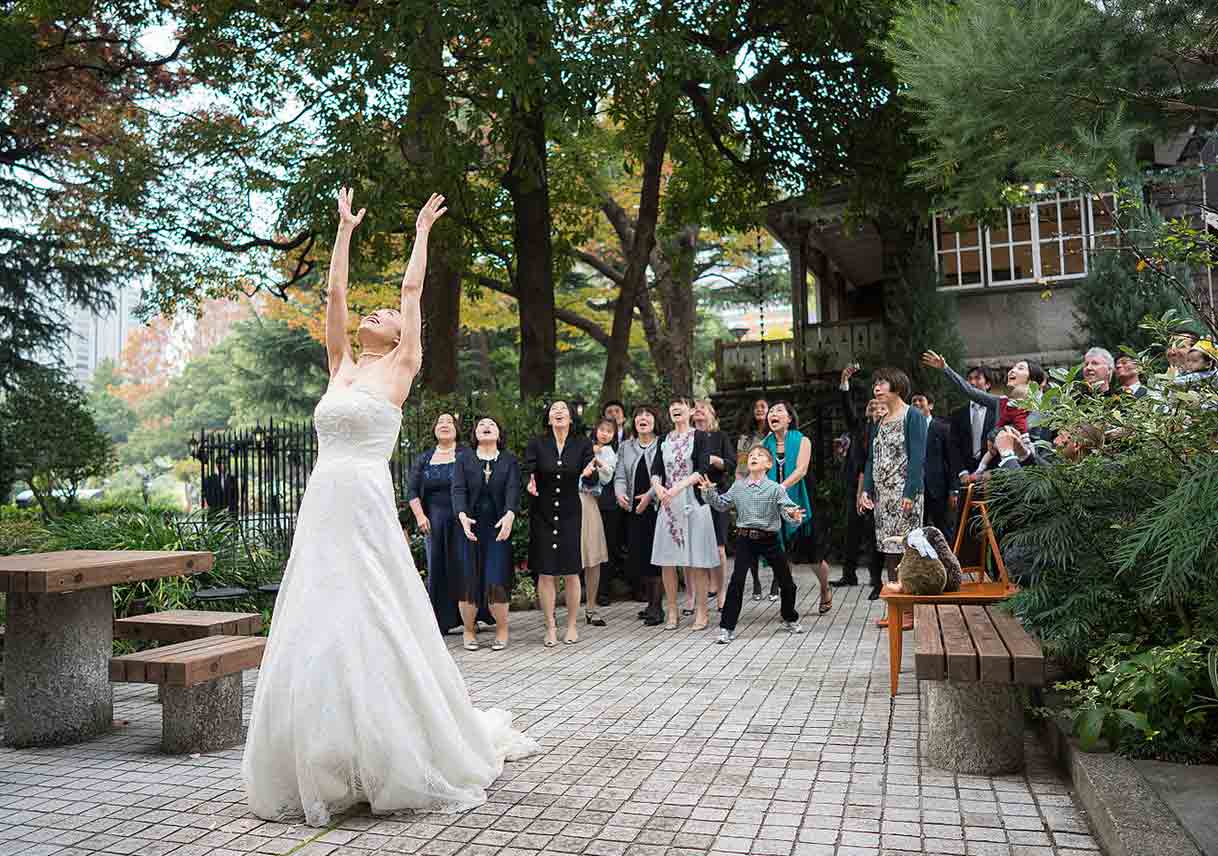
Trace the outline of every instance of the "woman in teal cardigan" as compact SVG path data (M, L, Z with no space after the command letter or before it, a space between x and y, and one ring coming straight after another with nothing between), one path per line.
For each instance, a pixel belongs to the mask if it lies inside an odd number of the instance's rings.
M762 443L770 452L774 462L769 473L769 478L780 483L787 490L788 496L804 510L803 521L800 525L784 520L779 535L783 549L789 552L797 543L806 544L819 578L820 589L819 614L826 614L832 606L832 590L828 584L829 569L822 550L818 549L811 501L806 481L811 459L811 441L798 430L798 416L793 406L787 401L778 401L770 406L767 417L771 432Z
M859 513L874 509L877 546L884 556L890 582L896 582L896 568L903 549L900 543L885 539L900 539L923 523L923 477L928 427L927 419L922 413L906 404L911 385L908 376L898 369L882 368L874 373L873 397L886 406L888 413L876 429L865 468L863 493L859 497Z

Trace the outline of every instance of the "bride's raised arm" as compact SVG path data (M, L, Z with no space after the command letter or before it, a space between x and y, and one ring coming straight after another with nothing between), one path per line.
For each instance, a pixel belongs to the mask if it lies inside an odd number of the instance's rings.
M401 295L401 319L402 327L401 340L394 352L395 363L404 375L408 386L422 366L421 307L421 297L426 269L429 233L433 225L447 210L443 207L444 197L434 193L418 214L416 222L416 235L410 259L403 279Z
M334 377L341 367L345 358L350 354L350 343L347 332L347 292L350 242L353 232L366 214L362 207L356 215L351 212L352 189L341 188L338 197L338 208L340 220L330 262L327 290L326 333L326 343L330 378Z

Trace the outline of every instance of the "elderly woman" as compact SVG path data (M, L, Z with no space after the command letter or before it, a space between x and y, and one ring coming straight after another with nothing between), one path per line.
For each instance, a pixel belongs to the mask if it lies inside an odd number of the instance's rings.
M457 446L458 431L455 417L449 413L440 413L432 426L436 446L421 453L414 461L408 486L409 505L414 514L418 530L424 535L427 566L427 588L441 634L463 624L457 605L466 556L453 506L452 489L455 468L470 452Z
M870 510L874 511L877 547L883 553L890 583L896 581L896 568L902 552L901 541L908 532L921 525L923 517L923 477L928 423L924 416L906 403L910 393L910 382L905 372L892 368L881 368L874 373L873 395L887 410L874 434L864 475L864 488L858 503L860 513ZM880 619L879 625L886 626L886 620ZM912 614L908 622L912 627Z
M572 431L572 415L566 401L556 400L546 410L546 431L528 442L524 468L529 477L529 493L535 497L530 523L530 567L538 576L538 592L546 623L544 647L554 647L557 643L557 629L555 616L556 588L555 577L563 576L567 611L566 645L578 643L578 618L581 596L580 570L582 563L581 537L583 517L580 489L581 481L590 486L596 483L593 445L589 439Z

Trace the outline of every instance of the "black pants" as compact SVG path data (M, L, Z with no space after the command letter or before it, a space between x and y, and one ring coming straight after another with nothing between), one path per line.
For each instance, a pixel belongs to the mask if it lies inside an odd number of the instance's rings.
M615 578L620 579L624 577L623 569L627 544L627 514L619 506L612 508L601 508L600 513L608 551L608 562L602 563L601 586L604 591L608 591L607 584Z
M880 577L882 566L882 557L876 547L875 538L875 525L873 513L859 515L853 501L847 511L847 527L845 551L843 562L843 579L857 581L858 558L861 550L866 553L868 566L873 585Z
M799 617L794 605L797 589L776 532L773 537L763 540L756 540L740 535L735 541L735 563L721 616L720 627L729 630L735 629L742 606L745 582L751 567L755 567L755 558L765 558L772 568L781 598L781 614L784 621L795 622Z
M943 534L949 545L953 543L955 523L954 514L949 509L947 497L933 497L927 494L924 500L924 520L926 524L938 528Z

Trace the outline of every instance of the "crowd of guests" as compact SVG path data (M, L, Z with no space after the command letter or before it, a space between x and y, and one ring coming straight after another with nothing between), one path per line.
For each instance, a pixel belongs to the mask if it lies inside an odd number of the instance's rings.
M1037 362L1018 360L1005 374L1005 395L993 393L994 377L988 368L974 365L959 375L938 353L926 352L922 363L939 370L969 402L942 419L932 394L914 391L905 371L885 367L873 373L869 403L860 415L850 388L858 366L845 368L839 382L848 431L833 443L848 495L842 577L829 582L824 527L816 525L809 478L812 450L792 402L756 398L744 412L734 436L723 430L712 402L675 396L664 411L644 403L629 413L621 402L608 401L590 432L580 430L566 401L555 401L547 408L542 432L528 441L522 461L505 448L502 426L489 415L475 422L468 447L460 445L454 415L441 413L433 425L436 446L417 456L407 488L411 508L426 544L429 593L441 631L462 628L465 648L477 651L479 625L494 625L493 650L502 650L509 642L509 604L516 575L510 538L523 501L529 504L528 572L534 577L545 622L544 646L559 645L556 606L560 576L567 610L563 644L577 644L581 625L603 627L612 584L644 604L637 617L647 625L676 631L685 617L696 632L709 628L712 610L719 612L719 643L732 642L750 576L754 601L764 599L760 569L771 569L770 601L780 601L781 629L802 633L790 560L811 563L819 581L818 614L831 610L834 587L857 585L860 558L868 564L872 601L880 596L884 574L894 583L903 537L925 523L953 538L962 490L994 470L1041 463L1036 441L1051 445L1061 457L1075 458L1103 439L1085 424L1050 434L1038 414L1021 406L1048 378ZM1169 374L1154 388L1142 382L1137 361L1096 346L1085 353L1081 375L1090 395L1166 398L1173 388L1213 380L1218 373L1218 345L1194 334L1181 334L1168 350ZM728 573L727 540L734 530L734 568Z
M635 407L629 418L622 402L608 402L588 434L578 429L569 404L559 399L546 408L543 432L529 440L521 459L505 448L503 427L490 415L476 420L468 447L459 443L459 428L452 413L440 413L432 427L436 445L416 456L407 486L408 501L425 544L428 588L437 621L444 633L460 626L467 650L479 649L479 627L494 625L493 651L509 644L509 608L515 575L510 538L523 502L529 507L528 571L534 578L545 623L544 646L560 644L556 610L561 576L567 616L561 643L577 644L583 626L604 626L611 582L644 604L637 617L646 625L675 631L686 618L695 632L709 628L712 610L719 613L719 642L732 641L748 575L752 575L754 600L762 600L759 565L774 569L770 600L781 601L782 629L802 634L787 555L813 557L822 589L817 612L827 613L833 602L822 545L817 542L808 476L812 453L810 440L798 431L798 416L791 402L759 399L749 407L745 429L734 437L722 430L712 402L676 396L662 412L648 403ZM735 571L726 572L731 510L735 510Z

